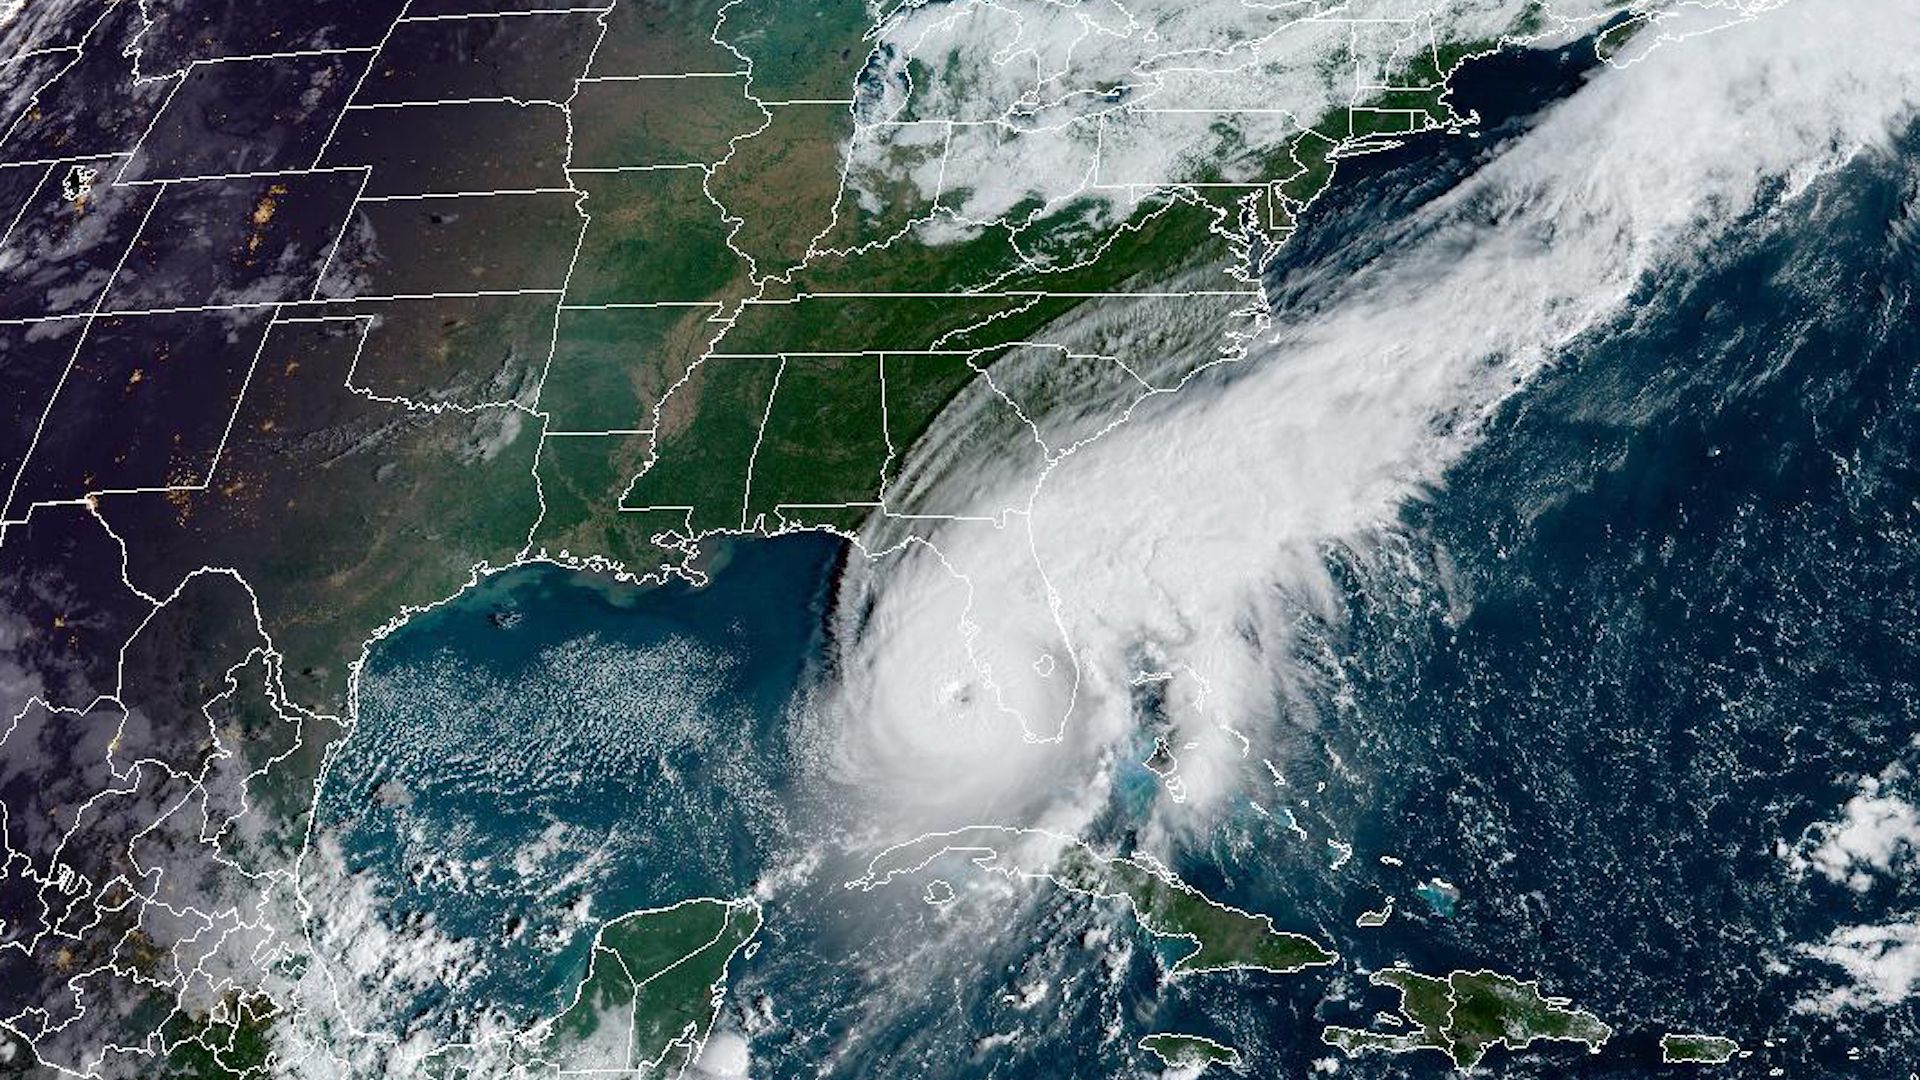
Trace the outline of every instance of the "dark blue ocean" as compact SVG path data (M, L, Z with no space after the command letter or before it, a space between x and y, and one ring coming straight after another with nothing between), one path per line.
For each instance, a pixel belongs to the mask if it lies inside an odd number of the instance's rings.
M1721 1033L1753 1052L1709 1075L1878 1080L1920 1068L1920 1018L1910 1000L1821 1008L1848 978L1809 951L1844 929L1920 919L1920 885L1909 872L1877 876L1862 890L1792 869L1788 856L1810 827L1833 816L1868 778L1920 769L1920 138L1860 159L1797 199L1776 192L1712 252L1643 281L1625 314L1582 340L1509 407L1433 498L1409 508L1385 554L1332 551L1341 611L1308 627L1308 651L1340 695L1305 703L1292 782L1327 785L1297 823L1242 815L1176 867L1210 894L1320 935L1344 955L1340 971L1288 977L1230 975L1162 985L1146 948L1117 963L1076 945L1102 920L1066 896L1000 899L1005 931L974 943L965 964L916 956L912 943L938 917L915 895L878 895L854 907L828 882L770 903L764 949L738 966L724 1024L753 1034L755 1076L1069 1077L1148 1073L1134 1040L1151 1029L1201 1032L1238 1047L1248 1076L1299 1078L1336 1060L1340 1077L1445 1076L1437 1054L1336 1058L1318 1039L1326 1022L1366 1025L1393 997L1370 989L1354 967L1491 968L1532 980L1612 1023L1617 1035L1601 1055L1562 1045L1488 1056L1483 1072L1516 1077L1667 1077L1656 1043L1663 1030ZM488 976L464 991L530 1016L550 1007L575 977L595 920L696 894L744 894L777 858L811 842L790 801L789 697L816 672L840 544L819 536L727 545L706 587L626 588L542 566L501 574L380 643L369 663L358 728L332 764L318 819L356 871L380 876L398 913L431 911L442 931L486 942ZM1282 312L1314 299L1294 283L1365 256L1371 225L1443 193L1588 70L1575 51L1490 61L1461 79L1457 99L1487 122L1480 139L1436 136L1354 164L1273 268L1269 289ZM1105 842L1123 845L1152 778L1126 772ZM1075 991L1028 1010L1007 996L1035 971ZM1360 931L1353 919L1393 898L1387 926ZM882 996L909 1004L878 1018L859 1003Z
M1873 778L1912 799L1906 776L1920 760L1920 388L1920 130L1791 198L1777 190L1715 249L1641 282L1624 315L1581 341L1510 405L1437 495L1405 512L1402 534L1386 553L1329 553L1345 597L1339 617L1320 622L1304 650L1343 693L1314 703L1300 781L1328 780L1320 820L1355 847L1345 873L1309 875L1196 859L1195 881L1211 866L1265 909L1310 911L1331 932L1392 895L1398 913L1383 931L1341 933L1343 954L1371 968L1405 959L1423 971L1486 966L1543 982L1617 1028L1605 1054L1563 1048L1491 1057L1482 1068L1508 1076L1663 1076L1687 1071L1658 1064L1661 1031L1703 1031L1732 1037L1752 1054L1709 1072L1712 1076L1902 1078L1920 1068L1920 1011L1912 999L1823 1009L1849 976L1808 951L1850 927L1912 926L1920 896L1910 861L1856 889L1789 865L1795 846ZM1275 271L1282 297L1293 269L1351 257L1350 231L1445 188L1448 157L1471 169L1458 141L1364 162L1324 207L1312 233ZM1468 72L1459 95L1492 121L1577 73L1578 62L1534 55ZM1289 987L1224 1030L1269 1047L1312 1029L1307 993ZM1394 997L1358 987L1310 1004L1314 1019L1361 1025ZM1342 1076L1441 1075L1445 1065L1431 1056L1344 1060ZM1255 1071L1300 1076L1316 1051L1292 1047ZM1458 890L1441 905L1419 885L1436 877ZM1343 775L1311 770L1314 759L1342 761Z

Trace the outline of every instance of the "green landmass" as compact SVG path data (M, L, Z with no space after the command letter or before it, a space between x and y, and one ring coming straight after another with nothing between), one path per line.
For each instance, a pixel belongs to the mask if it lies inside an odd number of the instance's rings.
M556 192L444 217L391 208L392 228L440 237L382 283L399 291L439 288L452 272L485 296L339 301L271 329L209 483L189 490L101 495L89 506L125 545L128 580L161 597L203 566L233 568L254 610L220 624L263 628L276 654L248 683L276 690L236 697L216 719L277 750L248 783L249 804L274 818L256 834L224 840L240 865L264 867L304 837L313 781L348 709L352 672L370 637L410 611L453 595L478 571L551 549L648 574L691 558L689 539L711 530L819 525L851 532L879 499L890 471L949 403L995 364L1091 306L1186 279L1246 288L1252 241L1280 242L1349 157L1457 120L1443 99L1448 71L1489 42L1438 47L1371 99L1324 116L1246 175L1243 188L1166 191L1110 221L1087 199L1047 211L1035 201L951 244L922 241L912 227L938 212L930 200L904 198L872 211L841 195L839 145L851 131L850 81L866 59L869 10L856 0L616 4L594 75L720 74L692 86L665 79L626 99L601 88L581 96L579 154L581 201ZM612 921L596 936L577 1000L528 1047L535 1058L618 1070L688 1058L709 1030L729 962L758 932L761 911L749 901L703 900ZM1047 875L1066 889L1127 903L1148 933L1192 942L1170 975L1243 968L1290 973L1337 959L1317 942L1207 897L1158 867L1076 848ZM1417 1035L1328 1029L1334 1045L1437 1049L1470 1064L1491 1047L1548 1038L1605 1041L1606 1026L1511 980L1478 972L1438 979L1406 973L1402 1002ZM247 998L195 1019L150 1006L167 1035L161 1077L191 1080L255 1076L271 1068L271 1004ZM517 289L527 271L567 262L566 291ZM284 704L330 714L280 727ZM712 167L614 171L695 162Z
M1661 1039L1662 1062L1667 1063L1722 1064L1732 1059L1739 1051L1738 1044L1733 1040L1717 1036L1688 1033L1666 1033Z
M642 75L674 75L736 72L744 68L738 56L711 39L723 8L731 7L726 0L621 0L603 17L607 29L587 73L596 78Z
M664 169L633 172L585 174L574 181L588 194L583 204L589 220L568 284L566 302L571 306L683 303L737 299L748 292L746 267L728 244L728 230L718 208L706 198L703 173L697 169ZM615 359L615 363L645 363L644 354Z
M1487 1048L1499 1044L1515 1050L1535 1040L1579 1041L1597 1049L1611 1036L1611 1029L1590 1013L1565 1007L1565 1002L1541 996L1536 985L1485 971L1469 973L1455 972L1448 978L1456 999L1450 1028L1456 1062L1477 1063Z
M1536 984L1487 971L1456 971L1441 979L1397 967L1374 972L1371 982L1400 992L1399 1013L1412 1030L1385 1032L1329 1025L1322 1036L1325 1043L1350 1053L1366 1050L1397 1052L1432 1050L1446 1054L1458 1069L1472 1069L1493 1046L1517 1051L1537 1041L1571 1041L1585 1043L1594 1053L1611 1037L1612 1029L1590 1013L1569 1007L1567 1000L1542 996Z
M1077 845L1069 850L1052 876L1063 887L1105 898L1125 898L1144 927L1157 936L1191 938L1194 948L1172 964L1171 975L1246 968L1287 974L1334 962L1338 957L1307 936L1275 929L1269 916L1251 914L1215 901L1177 879L1126 858L1099 858L1083 846Z
M815 237L832 227L835 204L839 196L841 148L854 131L854 117L848 105L837 102L805 102L770 106L768 124L756 134L734 141L727 159L715 169L708 186L716 201L741 222L733 237L735 249L752 261L757 274L764 277L785 273L803 262Z
M880 481L879 466L888 457L881 355L832 357L788 357L783 362L778 388L765 417L750 478L752 491L747 505L748 521L773 512L780 503L822 506L871 500Z
M98 512L127 543L129 578L160 597L204 565L231 567L245 578L274 647L283 655L288 689L301 703L343 715L350 667L373 632L412 607L435 602L455 593L471 579L476 565L504 565L514 559L541 513L532 470L540 440L539 419L516 406L436 410L369 398L347 385L362 338L352 321L277 324L266 342L228 437L213 484L201 489L98 497Z
M1596 53L1602 60L1608 60L1619 54L1632 40L1641 31L1651 24L1651 16L1643 13L1631 16L1599 34L1594 43Z
M872 22L868 6L861 0L748 0L727 6L719 35L752 61L752 95L763 101L852 100L854 78L869 53L865 36Z
M176 1011L160 1029L160 1042L164 1052L155 1080L250 1080L268 1075L275 1060L270 1029L279 1016L279 1009L265 996L243 997L231 994L209 1013L192 1014Z
M751 900L727 901L703 898L660 909L636 912L605 924L595 938L586 975L571 1006L538 1032L531 1054L564 1069L584 1071L662 1069L691 1060L710 1029L730 961L753 937L761 925L761 909Z
M739 76L678 79L650 79L582 83L571 105L574 135L572 166L579 168L628 168L717 163L727 156L731 141L766 124L768 115L746 95L747 78Z
M1158 1056L1169 1067L1202 1069L1216 1064L1231 1068L1239 1066L1240 1056L1236 1050L1200 1036L1172 1033L1159 1033L1145 1036L1138 1045Z
M1384 91L1325 115L1284 146L1240 168L1243 185L1169 190L1108 222L1092 199L1047 211L1035 200L964 236L930 243L912 228L937 212L902 189L882 206L865 206L841 187L842 144L854 131L847 101L853 73L866 56L867 12L847 0L820 0L800 10L758 2L729 7L719 33L753 65L748 94L771 105L771 122L741 120L729 155L710 175L646 173L588 177L590 224L568 302L711 301L727 312L706 354L575 347L570 325L541 400L564 406L566 431L626 415L648 401L625 387L667 388L691 367L695 373L630 427L653 432L545 456L539 474L563 496L559 523L542 522L535 550L600 553L642 573L685 560L683 541L717 530L825 526L849 532L881 501L888 465L977 374L1096 298L1198 274L1211 274L1217 288L1243 288L1249 234L1241 212L1253 208L1269 243L1283 242L1295 219L1332 184L1340 159L1382 148L1410 135L1461 122L1445 100L1452 69L1499 44L1482 40L1417 49ZM614 519L660 507L685 512L664 546ZM791 379L774 392L773 365L745 365L734 356L786 358ZM897 388L893 372L916 364L936 377ZM846 419L827 440L797 436L841 413ZM867 369L877 361L888 368L884 390L876 390ZM904 163L938 144L909 142L899 153ZM1245 148L1238 130L1222 130L1223 147ZM638 467L639 479L628 486L609 474ZM595 363L621 366L618 380L593 370ZM711 319L689 311L682 327ZM1196 180L1219 180L1217 164ZM796 355L824 358L796 368Z
M1144 929L1156 937L1185 939L1192 946L1172 963L1170 977L1210 971L1253 969L1286 974L1335 962L1339 957L1304 935L1277 930L1269 916L1249 913L1211 899L1162 867L1140 859L1099 855L1084 842L1044 831L985 826L929 835L884 851L852 885L869 889L888 883L901 874L923 869L946 853L971 854L973 866L1019 879L1050 882L1074 894L1126 904Z
M1259 151L1223 119L1222 152L1269 157L1232 164L1245 186L1166 190L1117 215L1090 198L1048 208L1035 200L966 235L932 243L914 229L939 212L930 200L905 197L865 206L841 185L852 81L869 56L870 11L856 0L647 2L615 6L594 76L701 73L710 79L584 83L574 147L584 199L545 198L541 217L511 222L515 237L538 225L541 264L562 261L583 211L587 218L564 295L343 301L333 313L361 318L275 327L211 483L205 490L100 497L100 514L128 544L131 579L159 596L199 565L233 566L255 591L295 702L345 716L351 672L367 639L397 616L455 593L475 572L543 553L643 575L675 570L694 557L692 541L715 530L856 529L880 503L889 474L954 397L1029 342L1045 345L1067 317L1168 285L1244 292L1255 231L1276 244L1332 180L1341 158L1456 120L1444 99L1448 71L1487 42L1419 49L1388 89L1322 118L1278 150ZM402 270L521 274L529 260L493 233L434 226L439 261ZM909 139L896 155L904 167L940 147ZM1189 352L1209 363L1219 351L1183 342L1148 359ZM710 167L620 170L699 160ZM691 108L691 126L666 121Z

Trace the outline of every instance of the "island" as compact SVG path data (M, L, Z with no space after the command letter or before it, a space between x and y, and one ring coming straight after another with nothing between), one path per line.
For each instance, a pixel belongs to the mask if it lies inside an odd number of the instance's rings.
M1168 1067L1198 1072L1217 1064L1233 1069L1240 1064L1240 1056L1235 1049L1201 1036L1175 1033L1156 1033L1140 1039L1140 1047L1158 1056Z
M1739 1051L1738 1043L1725 1037L1694 1033L1667 1033L1662 1036L1660 1043L1663 1063L1723 1064L1732 1059Z
M1598 1052L1612 1034L1612 1029L1589 1012L1572 1008L1567 999L1542 996L1536 984L1489 971L1457 971L1440 978L1397 967L1374 972L1369 980L1375 985L1393 988L1400 993L1399 1014L1413 1030L1386 1032L1329 1025L1322 1034L1323 1042L1350 1054L1370 1050L1401 1053L1430 1049L1446 1054L1459 1070L1470 1070L1495 1046L1517 1051L1539 1040L1583 1042L1590 1052Z
M1388 896L1384 905L1381 909L1364 911L1356 918L1355 925L1359 928L1376 928L1386 925L1394 911L1394 897Z
M962 855L981 870L1030 881L1045 881L1073 893L1127 904L1144 930L1156 937L1186 939L1192 946L1171 963L1168 978L1206 972L1247 969L1287 974L1336 962L1337 955L1306 935L1277 929L1268 915L1250 913L1207 897L1164 866L1142 856L1103 855L1081 840L1040 830L999 827L975 827L921 836L883 851L869 863L867 873L847 886L867 891L926 868L944 856Z

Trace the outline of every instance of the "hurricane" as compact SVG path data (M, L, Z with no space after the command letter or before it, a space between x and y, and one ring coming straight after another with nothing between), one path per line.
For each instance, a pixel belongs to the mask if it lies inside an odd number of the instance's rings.
M1248 760L1285 756L1288 728L1301 723L1294 627L1303 614L1327 610L1329 548L1363 552L1396 529L1402 508L1431 494L1500 408L1582 336L1633 317L1633 293L1649 274L1705 260L1729 227L1755 214L1794 215L1814 180L1860 154L1878 153L1912 113L1920 77L1898 58L1920 40L1920 26L1886 26L1876 5L1798 4L1591 74L1574 93L1483 150L1469 173L1400 219L1375 222L1355 246L1267 277L1267 323L1238 355L1135 403L1112 427L1034 464L964 443L908 468L939 478L914 489L862 538L876 558L856 564L843 585L832 712L842 780L926 828L992 820L1082 828L1103 805L1102 765L1145 725L1137 688L1157 680L1186 798L1163 825L1194 824L1245 787ZM941 422L978 430L1000 401L986 394Z

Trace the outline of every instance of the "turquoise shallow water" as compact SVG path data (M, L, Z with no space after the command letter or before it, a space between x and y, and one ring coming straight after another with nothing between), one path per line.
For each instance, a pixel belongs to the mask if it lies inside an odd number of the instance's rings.
M394 923L429 912L439 932L474 944L484 967L459 988L455 1011L486 1002L529 1016L559 1004L580 975L593 926L620 913L700 895L739 895L749 890L786 827L781 790L789 774L783 724L792 694L818 650L826 594L842 545L827 537L801 536L722 547L706 585L635 588L545 565L521 567L491 578L379 643L368 660L357 727L333 763L316 813L320 837L337 842L350 870L371 878Z
M1059 891L978 888L935 908L916 887L857 894L826 872L774 893L760 952L735 964L724 1023L752 1034L753 1076L1011 1077L1147 1075L1136 1038L1151 1029L1207 1034L1240 1050L1249 1077L1436 1077L1454 1073L1439 1053L1338 1058L1320 1039L1327 1024L1367 1026L1395 1000L1364 975L1402 961L1425 973L1492 967L1569 998L1617 1028L1603 1054L1557 1043L1489 1060L1502 1078L1656 1078L1662 1031L1714 1031L1756 1050L1715 1076L1897 1080L1910 1075L1920 1016L1913 999L1817 1012L1851 983L1816 951L1836 936L1920 921L1920 889L1907 861L1863 891L1792 868L1791 856L1872 777L1913 801L1920 704L1915 492L1920 490L1920 294L1916 294L1919 133L1866 158L1821 183L1820 198L1754 217L1702 255L1648 275L1628 317L1582 338L1399 525L1400 558L1372 561L1333 551L1334 613L1304 613L1301 651L1321 679L1301 692L1286 800L1271 816L1241 815L1172 857L1175 870L1209 895L1315 935L1342 953L1340 967L1282 978L1245 974L1167 982L1138 926ZM734 546L707 589L613 590L550 568L504 574L382 643L368 674L361 727L339 754L319 815L350 867L377 882L393 920L430 911L440 931L476 943L484 968L457 992L535 1013L577 978L587 932L601 918L702 893L739 894L777 857L824 843L797 814L785 710L814 659L837 545L807 538ZM1435 197L1482 160L1460 139L1377 156L1329 199L1276 268L1272 294L1312 298L1311 282L1365 266L1376 223ZM1159 794L1145 736L1115 771L1114 807L1093 830L1102 848L1125 849ZM1575 77L1547 56L1486 70L1481 109ZM1354 925L1389 898L1399 901L1385 927Z

